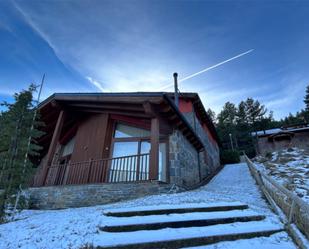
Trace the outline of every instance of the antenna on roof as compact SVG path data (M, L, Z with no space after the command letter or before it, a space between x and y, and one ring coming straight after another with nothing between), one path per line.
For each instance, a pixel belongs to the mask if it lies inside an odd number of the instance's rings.
M174 95L174 99L176 107L179 108L179 103L178 88L178 78L177 80L178 75L176 71L173 75L174 79L174 92L175 90Z

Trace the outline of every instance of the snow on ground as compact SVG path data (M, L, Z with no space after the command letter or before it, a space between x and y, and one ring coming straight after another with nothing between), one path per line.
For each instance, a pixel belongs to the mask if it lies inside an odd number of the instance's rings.
M229 242L224 242L216 243L212 245L194 247L186 248L184 249L262 249L260 248L267 249L294 249L296 245L292 244L290 239L286 237L286 232L281 232L283 233L277 233L267 238L259 237L261 238L246 239Z
M259 169L265 170L267 174L271 176L283 185L290 190L294 192L305 201L309 203L309 150L300 149L293 147L294 148L285 149L280 151L274 152L265 156L260 156L256 157L254 161L261 168Z
M74 248L79 248L86 244L99 244L103 237L110 238L104 232L100 232L98 228L106 225L110 225L116 222L120 218L104 216L104 210L116 208L122 208L156 206L163 205L173 207L173 205L207 205L217 202L224 202L231 203L240 202L248 204L252 210L267 216L267 223L269 226L280 225L277 217L272 213L262 197L245 163L240 164L228 165L207 185L196 190L175 194L166 194L150 196L130 201L107 205L81 208L58 210L43 211L25 210L18 215L18 220L6 224L0 225L0 248L12 249L19 248L23 249ZM286 233L282 233L282 238L291 246L293 245ZM275 235L271 241L275 245L280 245L277 239ZM262 245L264 238L257 238L256 241ZM289 247L280 247L283 248L291 248Z
M159 218L161 223L166 222L193 220L202 220L218 218L240 217L255 216L260 214L256 212L251 210L230 210L232 211L227 211L221 212L223 211L211 212L204 212L188 213L180 214L158 215L151 215L145 216L141 219L137 220L133 215L133 217L119 218L115 220L105 221L105 225L121 226L125 225L144 224L146 223L149 224L157 223Z
M174 228L166 228L158 230L145 230L133 232L128 232L125 237L123 233L101 233L93 242L93 246L105 246L122 245L140 243L145 243L154 241L167 240L173 240L191 238L198 238L204 236L208 236L225 235L233 233L260 232L259 231L283 229L283 225L279 225L272 222L267 222L253 221L251 222L238 222L227 224L214 225L210 226L198 227L189 227L173 229Z

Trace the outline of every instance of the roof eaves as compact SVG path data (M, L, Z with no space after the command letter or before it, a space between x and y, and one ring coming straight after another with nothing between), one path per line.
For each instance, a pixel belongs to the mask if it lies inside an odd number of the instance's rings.
M179 117L185 124L188 128L192 134L194 134L195 137L199 143L200 143L201 147L205 148L204 145L197 134L196 133L192 127L181 112L179 110L176 106L174 102L170 97L168 94L163 94L163 96L167 101L170 105L171 107Z
M215 127L213 122L207 113L207 111L206 111L204 106L198 94L196 92L195 94L195 98L197 103L201 106L203 114L205 115L206 119L207 125L211 126L209 127L214 135L216 140L217 140L217 142L220 146L220 142L221 143Z

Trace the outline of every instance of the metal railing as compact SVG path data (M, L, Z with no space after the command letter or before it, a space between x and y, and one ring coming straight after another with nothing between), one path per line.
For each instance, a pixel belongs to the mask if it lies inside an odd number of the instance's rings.
M246 156L244 156L251 173L261 188L266 197L274 208L278 207L281 209L277 211L280 213L280 211L285 215L284 222L288 229L292 229L292 224L295 224L298 229L304 234L307 239L309 239L309 204L304 201L296 195L281 185L269 176L263 172L257 169L256 165ZM302 248L308 248L305 246L299 246Z
M48 169L46 180L44 185L49 186L58 185L77 184L100 183L127 182L149 180L149 153L145 154L141 154L119 157L104 159L91 160L83 162L72 163L51 165ZM37 174L34 178L33 186L39 186L40 172L39 170Z

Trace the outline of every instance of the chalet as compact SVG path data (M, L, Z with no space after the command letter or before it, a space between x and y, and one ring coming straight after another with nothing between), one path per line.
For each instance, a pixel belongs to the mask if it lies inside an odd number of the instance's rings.
M287 127L278 128L262 131L252 132L252 136L256 137L256 150L258 154L266 154L267 152L271 152L283 149L286 149L290 147L297 147L305 149L309 148L309 124L297 124L299 125L285 126Z
M213 124L206 112L197 93L184 93L180 95L178 107L175 105L173 93L157 92L137 92L135 93L55 93L40 104L39 111L42 120L45 124L44 128L45 134L38 142L43 147L42 156L38 161L39 167L32 184L31 193L36 202L47 203L46 198L53 201L54 207L77 206L87 205L94 202L103 203L147 194L176 187L185 188L197 185L215 172L220 165L219 156L218 138ZM54 200L65 195L65 200Z

